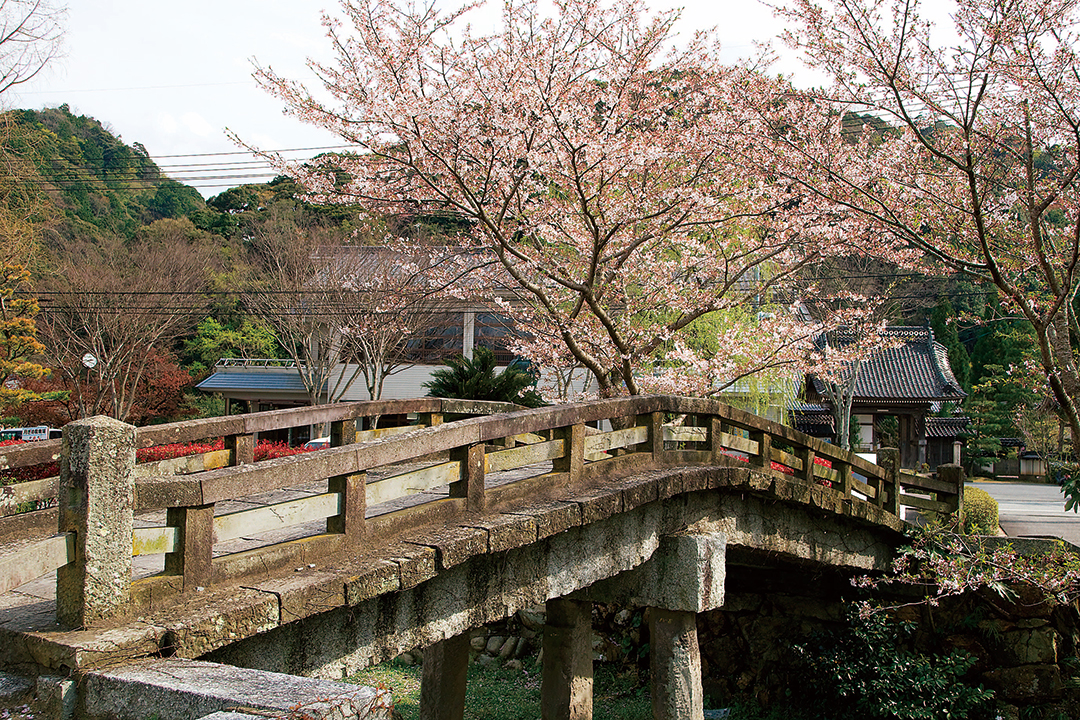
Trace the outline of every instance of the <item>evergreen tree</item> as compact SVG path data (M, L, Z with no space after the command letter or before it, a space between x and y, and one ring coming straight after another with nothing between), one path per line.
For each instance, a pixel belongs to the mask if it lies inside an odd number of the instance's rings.
M956 320L956 313L948 298L941 298L931 316L930 323L935 339L946 348L950 366L957 380L966 393L971 393L971 361L968 351L960 340Z
M983 317L984 324L980 327L970 355L971 367L971 385L980 384L1013 366L1021 364L1024 360L1024 352L1034 347L1035 340L1031 325L1024 320L1004 316L996 293L988 298Z
M422 385L428 389L428 395L435 397L507 402L530 407L539 407L546 404L535 389L536 380L534 376L512 364L501 372L495 373L495 354L488 348L476 347L472 360L461 355L444 360L446 367L433 371L431 380Z

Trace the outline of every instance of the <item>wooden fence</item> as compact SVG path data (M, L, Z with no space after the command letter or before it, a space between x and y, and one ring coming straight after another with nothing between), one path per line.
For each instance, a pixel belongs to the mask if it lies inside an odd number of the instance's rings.
M390 542L412 527L455 521L465 516L557 496L575 487L662 466L744 464L783 473L809 484L831 486L845 504L866 503L897 516L902 505L949 514L959 508L963 478L958 467L944 466L935 479L900 472L896 450L879 453L880 466L786 427L711 400L658 396L642 396L494 414L507 406L435 399L355 403L201 420L137 429L133 443L139 447L223 437L225 450L177 460L130 467L131 515L165 511L165 526L131 529L132 555L164 553L164 572L133 582L111 601L115 608L239 579L254 572L270 572L357 550L365 544ZM0 550L0 593L55 569L92 561L77 533L67 532ZM302 455L252 463L254 433L307 424L331 423L331 448ZM215 545L318 520L320 528L306 537L215 556ZM266 506L222 512L225 502L324 480L326 491ZM12 468L59 458L59 440L3 449L0 468ZM15 486L1 510L5 513L18 502L61 495L61 506L75 496L54 478ZM421 424L384 430L366 430L367 417L414 413ZM72 624L85 624L103 614L62 608L58 599L58 614ZM12 528L35 525L8 513L0 519L0 543L13 534ZM123 457L125 448L105 448L110 457ZM480 416L443 424L444 416ZM48 509L21 515L36 515L48 519ZM72 506L63 512L94 512ZM443 494L424 493L445 486Z

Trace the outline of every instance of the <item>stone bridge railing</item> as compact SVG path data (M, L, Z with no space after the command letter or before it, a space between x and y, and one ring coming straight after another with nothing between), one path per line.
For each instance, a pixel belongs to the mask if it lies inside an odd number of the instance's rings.
M259 573L274 572L389 540L416 526L451 522L464 516L558 496L570 489L663 466L743 464L793 476L807 485L831 485L829 506L834 512L896 519L902 506L949 513L959 508L962 480L958 466L944 466L935 479L901 473L896 451L879 452L880 466L801 433L715 401L664 396L643 396L486 415L443 424L444 416L482 415L507 409L505 405L433 399L353 403L194 421L137 429L103 417L67 425L63 440L2 449L0 467L12 468L59 459L60 477L0 488L0 593L57 569L57 620L76 628L137 606ZM253 462L254 433L306 424L331 423L331 448L298 456ZM135 448L224 437L224 450L136 466ZM215 544L317 521L320 529L305 537L214 557ZM325 492L223 514L218 504L323 480ZM131 582L132 555L165 553L164 572ZM414 413L420 425L366 431L370 417ZM13 507L58 496L57 508L11 515ZM134 528L134 516L164 511L164 526ZM424 493L448 485L448 494ZM595 428L608 425L621 429L603 432Z

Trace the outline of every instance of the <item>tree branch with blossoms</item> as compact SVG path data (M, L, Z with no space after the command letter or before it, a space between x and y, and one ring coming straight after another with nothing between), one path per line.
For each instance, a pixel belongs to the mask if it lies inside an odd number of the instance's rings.
M758 105L757 120L743 127L755 141L744 144L744 161L763 164L792 189L792 209L806 228L845 235L870 255L933 274L956 274L997 287L1007 310L1023 317L1033 327L1039 365L1074 439L1080 437L1080 378L1076 350L1080 344L1075 302L1080 286L1080 38L1077 0L1034 1L958 0L947 30L921 18L922 0L789 0L777 13L792 23L786 41L830 81L824 89L800 90L776 78L765 96L784 99ZM867 121L854 131L848 121L854 112L876 119L889 128L884 133ZM1080 487L1067 489L1076 508Z
M1022 553L1007 543L988 543L985 538L961 534L958 530L958 520L946 523L931 523L924 527L908 529L912 544L901 549L889 572L881 576L862 576L852 581L856 586L873 590L887 590L890 585L897 584L922 588L926 594L922 602L935 606L943 599L986 588L1007 599L1016 597L1015 587L1022 585L1035 590L1043 600L1065 606L1080 598L1080 558L1062 541L1057 541L1049 551L1036 553ZM864 603L859 607L862 614L888 609Z
M676 44L673 29L678 13L648 13L639 0L557 2L543 8L534 0L505 2L501 27L486 36L462 26L470 7L444 14L429 5L400 7L389 1L343 0L341 21L325 21L335 61L311 65L334 101L324 103L299 84L260 66L256 77L295 117L329 129L357 149L302 165L271 156L280 169L302 183L316 202L359 203L378 213L448 213L469 223L474 231L463 243L490 251L519 289L524 317L542 320L545 337L557 338L570 365L587 368L599 395L638 394L650 382L658 357L705 317L734 317L733 309L791 304L800 272L823 257L849 252L842 237L806 232L790 222L785 204L791 195L758 165L741 162L742 127L753 117L745 99L763 86L753 70L722 65L714 37L704 32ZM784 347L792 342L764 331L760 336L781 341L772 351L777 363L786 363ZM747 335L760 331L757 323L742 326Z

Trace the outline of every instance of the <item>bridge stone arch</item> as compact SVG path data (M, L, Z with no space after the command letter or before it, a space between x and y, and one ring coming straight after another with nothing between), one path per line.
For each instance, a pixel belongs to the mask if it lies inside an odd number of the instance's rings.
M653 698L668 699L669 711L657 717L700 717L701 697L700 663L696 658L695 614L723 605L725 568L728 560L761 562L761 557L870 571L885 569L900 536L894 529L858 519L839 519L826 510L791 499L795 484L767 472L735 467L666 469L622 479L614 488L598 488L587 495L519 509L495 521L411 536L408 542L435 552L445 566L435 576L419 584L285 624L206 655L205 659L229 664L337 679L417 647L425 647L425 683L443 690L429 700L429 707L450 707L464 698L464 687L454 682L468 661L468 631L538 604L548 603L551 640L545 637L545 704L555 706L545 717L590 717L581 687L591 676L591 602L620 602L662 610L650 616L671 630L651 629L662 640L653 643ZM506 549L466 555L469 535L495 532ZM688 701L698 712L677 710Z

